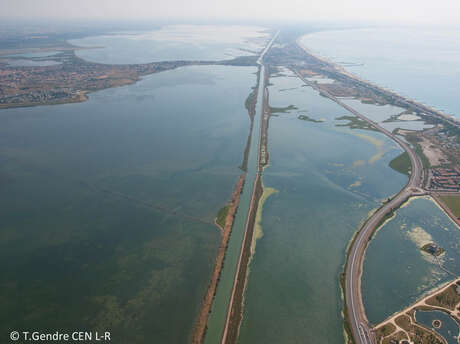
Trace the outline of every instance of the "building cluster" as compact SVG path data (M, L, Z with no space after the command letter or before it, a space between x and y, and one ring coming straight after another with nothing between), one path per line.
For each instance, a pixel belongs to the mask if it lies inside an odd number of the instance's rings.
M26 67L6 68L0 71L0 105L6 106L11 105L23 105L38 104L68 101L78 98L81 90L95 90L125 84L131 82L137 78L136 73L116 67L111 67L101 66L94 64L66 64L62 65L45 67Z
M204 64L204 62L170 61L145 64L121 65L109 65L86 62L75 57L66 55L62 59L60 64L51 66L15 67L0 65L0 103L1 107L39 104L72 101L79 98L81 91L93 91L133 83L142 76L191 64Z
M436 190L443 191L441 190L452 191L460 191L460 167L456 167L452 169L444 168L435 168L431 169L430 188Z
M446 133L442 132L438 132L437 134L437 138L439 139L441 147L449 151L451 151L460 150L460 143L458 140L456 135L448 136Z

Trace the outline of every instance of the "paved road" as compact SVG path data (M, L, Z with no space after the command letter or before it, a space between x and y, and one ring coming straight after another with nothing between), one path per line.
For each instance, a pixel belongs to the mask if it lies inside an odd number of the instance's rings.
M310 82L296 72L300 79L355 115L370 124L375 128L396 142L402 149L408 153L412 167L412 172L408 184L394 197L375 212L367 221L358 233L350 249L346 267L346 309L354 339L357 344L367 344L376 343L372 333L366 316L361 293L361 281L362 265L367 244L376 228L383 218L393 210L399 207L405 200L411 196L425 193L422 187L423 181L423 167L421 162L412 148L404 141L346 104L329 93L318 88L318 86Z

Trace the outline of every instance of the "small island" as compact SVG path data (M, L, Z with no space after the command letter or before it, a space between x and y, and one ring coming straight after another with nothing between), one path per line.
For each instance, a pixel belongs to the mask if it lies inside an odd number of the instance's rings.
M421 250L434 256L439 256L446 251L438 245L434 243L428 243L421 247Z
M316 123L321 123L325 121L323 120L317 120L306 115L299 115L298 118L300 120L308 121Z

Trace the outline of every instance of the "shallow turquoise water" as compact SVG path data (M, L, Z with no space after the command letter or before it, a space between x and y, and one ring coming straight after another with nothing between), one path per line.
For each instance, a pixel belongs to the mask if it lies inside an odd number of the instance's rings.
M453 278L441 270L436 259L420 250L423 245L433 241L445 249L445 254L440 257L439 261L443 266L456 275L460 275L460 230L436 204L431 199L419 198L413 200L407 205L397 211L396 216L379 230L369 245L364 263L362 285L364 303L368 318L372 323L377 324L392 314L408 306L426 293Z
M229 199L238 177L249 128L249 117L243 103L256 82L255 67L201 67L183 68L152 75L133 85L96 92L84 103L1 110L0 147L0 263L2 272L0 279L0 330L7 334L11 329L58 330L109 330L114 343L187 343L208 284L220 240L219 230L211 223L217 212Z
M285 76L270 78L270 106L275 107L294 105L299 109L271 116L268 137L269 142L270 164L264 171L264 185L280 190L265 202L262 218L262 228L264 235L257 243L255 255L251 265L243 320L240 336L240 343L343 343L343 323L341 315L342 304L339 286L339 277L344 261L346 247L354 232L370 210L376 207L382 199L398 191L407 182L407 178L391 170L386 164L401 151L380 133L337 127L335 118L348 114L345 110L302 84L297 78ZM320 124L296 119L299 114L306 114L315 120L324 119ZM379 151L373 140L381 141L383 152L380 159L372 159Z

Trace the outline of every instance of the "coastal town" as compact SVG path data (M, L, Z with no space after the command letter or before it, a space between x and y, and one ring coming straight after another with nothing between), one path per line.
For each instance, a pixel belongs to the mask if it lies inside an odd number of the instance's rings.
M429 170L431 177L429 181L429 189L433 191L460 192L460 167L457 167L453 169L441 168L433 168Z
M177 62L153 63L142 65L107 65L88 62L75 56L74 51L65 51L48 58L57 64L46 66L10 66L6 64L0 65L0 108L16 107L86 101L87 93L107 88L131 84L139 80L141 76L183 66L191 63Z
M169 61L140 64L132 64L114 65L94 63L81 59L75 55L75 50L68 49L48 57L28 58L24 61L41 62L54 62L50 65L40 66L15 66L0 62L0 108L20 107L69 103L87 101L87 93L109 88L132 84L140 80L140 78L147 75L190 65L252 65L256 62L254 56L244 56L222 61Z

